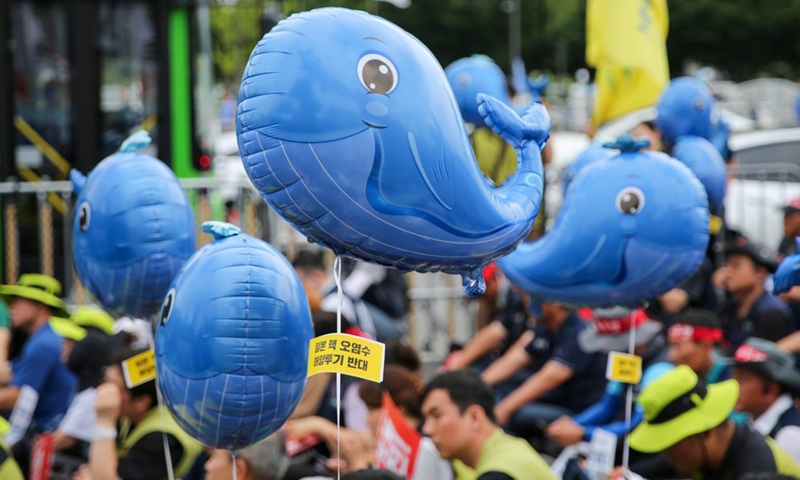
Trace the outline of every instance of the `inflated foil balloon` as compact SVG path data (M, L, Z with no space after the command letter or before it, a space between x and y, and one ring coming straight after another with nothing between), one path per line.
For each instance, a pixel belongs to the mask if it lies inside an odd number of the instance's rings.
M712 214L722 216L727 179L727 169L724 161L719 152L711 142L703 138L694 136L684 136L679 138L672 150L672 156L686 165L702 183L708 196L709 209Z
M119 152L101 161L87 177L73 169L69 175L78 196L73 223L73 262L80 281L105 310L113 314L145 317L156 313L175 275L196 248L195 227L191 206L175 174L162 162L148 155L135 151L150 144L150 136L142 130L125 141Z
M461 274L469 294L482 293L481 267L514 249L528 234L540 206L543 187L541 149L549 135L550 121L544 106L536 104L522 119L499 99L483 95L480 110L492 128L516 149L519 162L516 174L497 189L489 186L480 172L452 92L438 61L421 42L395 25L379 17L342 8L325 8L289 16L265 35L254 50L245 69L239 95L237 130L240 151L248 176L272 208L314 242L332 249L335 253L405 270L438 271Z
M445 68L445 72L464 120L479 127L487 127L483 115L479 112L477 96L481 93L489 95L501 101L522 114L530 104L520 108L515 107L510 96L505 75L499 66L490 58L484 55L475 55L457 60Z
M631 307L653 299L690 277L702 263L709 240L709 216L706 194L701 184L686 166L663 154L638 151L646 142L626 136L609 146L622 151L618 156L597 161L583 169L574 180L553 228L539 241L522 244L515 252L498 260L498 264L511 281L533 296L557 302L594 307L618 305Z
M568 165L561 171L562 192L562 196L566 197L569 187L574 179L582 169L591 164L602 159L609 158L617 154L617 152L598 143L593 143L587 149L582 152Z
M795 286L800 285L800 253L796 253L786 257L780 264L777 270L773 276L773 293L776 295L787 292ZM800 237L795 238L797 252L800 252Z
M255 443L280 428L298 404L305 388L309 345L313 332L308 301L302 286L291 265L279 252L263 241L241 233L236 226L219 222L206 222L201 226L204 232L212 234L216 239L196 252L176 277L164 301L156 331L157 383L167 407L180 426L195 439L208 446L232 450Z

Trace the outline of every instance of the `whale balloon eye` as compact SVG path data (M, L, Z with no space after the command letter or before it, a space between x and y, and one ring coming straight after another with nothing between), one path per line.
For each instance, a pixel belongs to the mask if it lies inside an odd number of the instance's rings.
M616 198L616 207L622 214L635 215L643 209L645 202L645 195L639 188L633 187L626 187L619 192Z
M361 58L358 65L358 73L361 83L372 93L387 94L396 88L398 76L394 65L386 58L380 55L374 54L369 54Z
M175 289L171 289L167 294L161 309L160 318L159 322L161 326L165 325L169 319L173 306L175 294Z
M85 232L88 228L90 224L91 216L91 208L87 202L83 202L79 207L78 220L80 231Z

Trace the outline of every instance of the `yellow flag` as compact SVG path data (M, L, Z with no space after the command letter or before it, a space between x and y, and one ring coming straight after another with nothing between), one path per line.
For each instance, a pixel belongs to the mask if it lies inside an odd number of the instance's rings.
M668 28L667 0L588 0L587 11L587 36L586 59L589 65L596 67L597 100L592 122L595 126L630 112L654 105L657 101L663 89L669 82L669 71L666 50L666 40Z

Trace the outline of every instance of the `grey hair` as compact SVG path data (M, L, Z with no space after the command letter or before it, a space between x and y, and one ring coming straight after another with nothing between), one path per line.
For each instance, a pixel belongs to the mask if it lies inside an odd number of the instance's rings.
M279 480L283 478L289 466L290 460L286 452L284 434L279 431L271 435L265 439L255 444L245 447L235 454L247 462L252 478L259 480Z

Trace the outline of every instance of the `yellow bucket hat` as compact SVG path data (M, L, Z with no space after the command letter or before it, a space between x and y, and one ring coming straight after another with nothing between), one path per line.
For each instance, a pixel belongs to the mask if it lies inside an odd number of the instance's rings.
M0 294L9 306L13 297L19 297L29 299L43 304L52 308L56 316L66 317L69 315L66 309L66 305L60 297L62 288L60 281L50 276L42 274L25 274L19 277L17 285L0 285Z
M71 321L73 320L58 317L51 317L49 323L53 331L61 337L78 342L87 336L87 330Z
M93 327L110 336L114 334L113 328L115 320L112 316L99 308L88 306L79 306L73 313L70 318L75 324L84 327Z
M708 386L687 366L682 365L664 374L648 386L639 396L637 401L644 408L645 420L630 434L630 444L633 449L645 453L661 452L686 438L710 430L721 424L728 418L738 398L739 387L735 379Z

